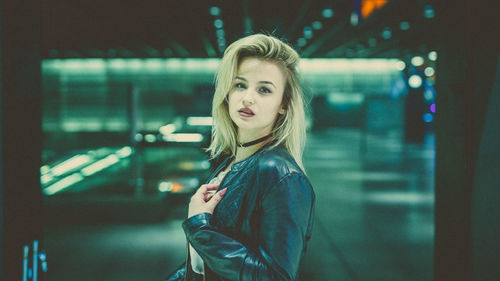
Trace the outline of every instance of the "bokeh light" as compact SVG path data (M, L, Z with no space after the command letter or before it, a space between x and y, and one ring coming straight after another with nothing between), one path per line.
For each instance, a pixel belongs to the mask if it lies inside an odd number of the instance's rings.
M424 61L424 59L420 56L416 56L412 58L411 61L412 64L417 67L423 65Z
M433 115L430 113L426 113L422 116L424 117L422 118L425 123L431 123L434 119Z
M409 78L408 82L410 87L415 89L421 87L422 83L423 82L421 77L418 75L411 75Z
M325 18L332 18L334 14L334 11L333 10L328 8L329 9L324 9L322 12L322 16Z

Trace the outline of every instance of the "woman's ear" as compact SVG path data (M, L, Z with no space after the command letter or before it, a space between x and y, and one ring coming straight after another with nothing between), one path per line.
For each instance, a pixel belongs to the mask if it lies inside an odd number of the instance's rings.
M281 109L277 112L282 115L285 114L286 111L282 106Z

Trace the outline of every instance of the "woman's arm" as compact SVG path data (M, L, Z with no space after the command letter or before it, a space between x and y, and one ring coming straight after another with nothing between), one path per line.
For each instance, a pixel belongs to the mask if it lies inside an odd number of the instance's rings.
M260 229L258 233L259 248L257 252L252 251L244 244L216 231L214 227L213 216L208 213L198 214L188 219L182 224L188 240L205 262L208 267L217 274L226 279L246 281L257 280L285 280L290 281L296 279L300 261L310 234L314 196L311 186L302 174L291 173L281 180L274 186L268 187L261 200L261 206Z

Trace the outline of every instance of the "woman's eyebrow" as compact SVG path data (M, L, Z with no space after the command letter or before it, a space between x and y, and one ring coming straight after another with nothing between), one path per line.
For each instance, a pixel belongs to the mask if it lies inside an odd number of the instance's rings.
M268 81L259 81L258 83L264 84L268 84L273 86L275 89L276 87L272 82Z
M271 85L275 88L276 88L275 84L270 81L260 81L257 83L262 84L267 84ZM241 80L246 82L247 80L245 78L238 76L236 76L235 79Z

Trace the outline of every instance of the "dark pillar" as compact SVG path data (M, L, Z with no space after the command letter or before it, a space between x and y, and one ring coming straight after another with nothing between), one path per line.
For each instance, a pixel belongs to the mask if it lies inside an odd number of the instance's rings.
M39 171L41 162L41 79L40 30L41 18L39 1L15 0L0 0L0 155L0 255L0 280L10 281L21 280L22 266L22 253L23 245L28 244L32 245L33 240L41 240L41 192Z
M472 201L472 280L491 281L500 279L500 268L499 264L500 258L500 180L500 59L497 55L497 62L496 75L493 88L491 92L483 131L480 137L480 142L474 176Z
M438 60L436 134L436 180L434 281L468 281L473 280L481 281L498 280L500 274L498 264L500 249L498 238L500 234L500 203L500 152L498 148L500 127L498 75L494 77L498 67L499 45L495 30L500 24L500 19L495 8L495 1L481 0L458 0L454 1L435 1L438 41Z

